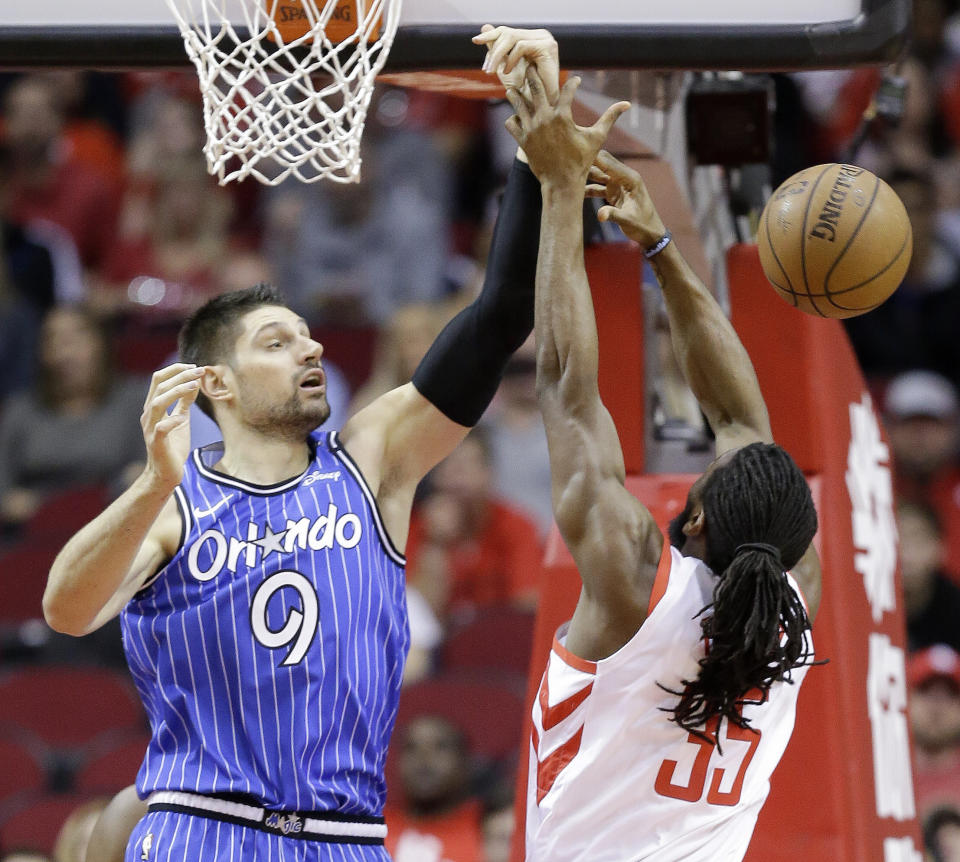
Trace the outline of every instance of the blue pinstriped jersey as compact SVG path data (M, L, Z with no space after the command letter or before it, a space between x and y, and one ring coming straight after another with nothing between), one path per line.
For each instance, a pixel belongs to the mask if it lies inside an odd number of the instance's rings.
M179 552L125 608L121 617L127 659L152 724L152 737L136 783L141 796L160 789L251 795L268 807L379 815L386 795L383 776L388 741L394 724L404 661L409 645L403 557L390 543L368 485L333 433L315 432L310 438L313 457L304 474L274 486L254 486L216 472L210 467L222 457L221 443L192 452L175 495L184 524Z

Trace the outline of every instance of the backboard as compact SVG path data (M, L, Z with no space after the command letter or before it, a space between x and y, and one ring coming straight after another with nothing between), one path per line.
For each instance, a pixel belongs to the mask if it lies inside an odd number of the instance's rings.
M910 0L729 0L723 4L704 0L608 0L578 3L564 0L405 0L399 31L386 64L387 71L475 67L483 52L469 41L482 23L550 28L558 40L564 63L568 68L723 69L751 71L842 67L856 64L893 61L900 52L910 21ZM75 66L101 68L176 66L188 63L180 35L164 0L47 0L0 3L0 67ZM237 0L222 0L229 11Z

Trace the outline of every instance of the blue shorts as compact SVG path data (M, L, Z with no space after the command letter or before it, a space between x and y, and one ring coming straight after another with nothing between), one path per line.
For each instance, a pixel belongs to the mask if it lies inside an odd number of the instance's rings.
M245 826L181 812L159 810L150 812L138 822L131 834L125 856L125 862L357 862L390 862L390 856L382 845L372 845L320 842L274 834Z

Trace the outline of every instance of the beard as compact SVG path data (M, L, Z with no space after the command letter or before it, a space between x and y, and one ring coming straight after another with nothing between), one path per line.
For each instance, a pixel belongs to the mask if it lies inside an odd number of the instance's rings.
M267 435L296 440L303 439L328 419L331 411L326 395L305 397L302 391L297 386L292 394L285 402L277 403L266 400L261 390L255 393L241 384L241 399L250 406L244 411L244 419L247 425Z

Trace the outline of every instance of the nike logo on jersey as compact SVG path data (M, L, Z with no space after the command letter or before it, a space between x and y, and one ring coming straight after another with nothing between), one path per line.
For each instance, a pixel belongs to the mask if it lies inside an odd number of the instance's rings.
M203 509L194 507L193 511L195 518L200 519L213 514L223 506L231 501L234 495L230 494L219 501L209 508Z

